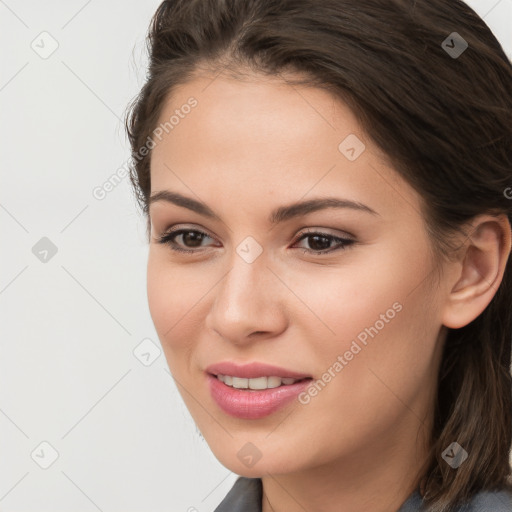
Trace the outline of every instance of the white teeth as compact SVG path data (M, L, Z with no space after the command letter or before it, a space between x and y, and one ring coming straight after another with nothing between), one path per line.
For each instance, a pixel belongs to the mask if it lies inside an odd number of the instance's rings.
M261 377L257 378L254 378L248 379L248 387L251 389L261 390L266 388L269 387L267 383L267 377Z
M275 376L271 376L267 378L267 386L268 388L272 388L279 387L282 383L282 379L279 377Z
M226 375L218 374L217 378L229 386L239 389L244 389L261 390L278 387L282 385L289 385L301 379L283 378L275 376L251 378L242 378Z
M249 387L249 383L247 378L243 378L233 377L232 382L232 386L241 389L245 389Z

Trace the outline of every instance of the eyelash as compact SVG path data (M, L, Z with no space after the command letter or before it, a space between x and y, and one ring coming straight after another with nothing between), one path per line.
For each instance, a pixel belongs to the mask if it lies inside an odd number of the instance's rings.
M302 233L295 243L297 243L309 237L317 236L331 240L340 244L338 247L320 251L316 251L309 249L302 249L305 255L307 253L315 255L319 255L326 254L340 250L343 250L356 242L352 239L338 237L330 234L314 231ZM181 234L188 233L198 233L206 237L211 238L208 234L202 231L194 229L178 229L176 230L167 232L157 239L158 243L167 245L174 251L184 253L197 253L201 251L201 249L185 249L177 246L174 239Z

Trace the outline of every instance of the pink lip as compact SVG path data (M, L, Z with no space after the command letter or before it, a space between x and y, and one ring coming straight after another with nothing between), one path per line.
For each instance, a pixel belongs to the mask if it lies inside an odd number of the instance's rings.
M257 419L269 415L288 404L310 384L311 376L306 374L263 363L255 362L239 366L235 362L225 361L206 367L209 388L212 398L223 411L235 417L246 419ZM307 379L290 385L281 386L264 390L240 390L226 385L215 376L219 374L243 378L255 378L265 376L275 376L284 378Z
M229 415L244 419L258 419L269 415L288 404L308 386L310 385L311 379L300 381L290 385L284 385L274 388L263 390L242 390L231 387L225 384L212 374L207 375L209 388L212 398L223 411Z
M301 379L311 377L311 375L303 374L268 364L255 362L244 365L238 365L232 362L226 361L211 365L206 368L206 372L215 375L221 374L244 378L255 378L265 376L290 377L288 378Z

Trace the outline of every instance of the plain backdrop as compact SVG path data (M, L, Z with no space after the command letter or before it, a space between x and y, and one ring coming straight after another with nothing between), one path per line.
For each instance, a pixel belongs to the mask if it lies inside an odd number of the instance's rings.
M130 154L122 125L125 107L144 83L146 61L144 39L150 18L160 1L83 0L34 2L0 0L0 35L2 54L0 81L1 170L0 215L2 238L0 285L0 512L50 512L213 511L238 476L221 465L200 437L170 375L147 307L146 282L147 247L144 224L126 178L100 199L93 193L126 164ZM512 0L474 0L469 3L485 20L512 57Z

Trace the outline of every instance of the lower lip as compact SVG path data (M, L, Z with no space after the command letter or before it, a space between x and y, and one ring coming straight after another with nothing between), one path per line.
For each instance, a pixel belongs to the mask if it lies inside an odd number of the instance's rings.
M308 387L312 380L312 378L291 384L263 390L240 390L227 385L214 376L208 373L208 383L211 395L213 399L222 410L228 414L243 419L258 419L267 416L280 409L292 401L303 391Z

